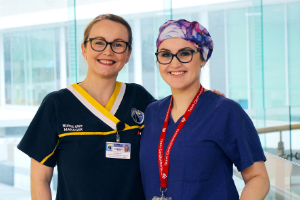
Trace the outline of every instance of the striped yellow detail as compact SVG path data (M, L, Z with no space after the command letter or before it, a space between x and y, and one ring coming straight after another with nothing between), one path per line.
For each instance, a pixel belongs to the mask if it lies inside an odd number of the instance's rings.
M102 132L74 132L64 133L59 135L60 139L62 137L74 135L106 135L113 134L117 132L116 130L112 130L114 131ZM140 126L130 126L126 124L125 125L125 129L123 131L135 129L140 129L144 128L144 125Z
M116 124L120 121L120 120L113 115L99 103L89 94L81 87L76 83L71 85L73 86L72 87L79 93L94 107L100 112L108 118L113 122Z
M121 87L122 83L120 82L116 82L116 85L114 91L107 104L105 107L105 110L106 108L109 112L110 111L114 104L114 103L116 100L121 89Z
M56 145L54 150L53 151L53 152L43 159L40 163L43 164L45 163L47 159L53 155L59 143L59 141L58 139L57 145Z

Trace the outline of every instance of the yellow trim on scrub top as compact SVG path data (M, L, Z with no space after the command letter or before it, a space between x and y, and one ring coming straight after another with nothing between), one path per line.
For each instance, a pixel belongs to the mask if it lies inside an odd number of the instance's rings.
M116 85L114 91L107 104L105 107L105 109L108 109L106 110L111 111L112 106L113 108L114 103L116 100L121 89L121 87L122 83L120 82L116 82Z
M43 164L45 163L47 159L53 155L59 143L59 141L58 139L57 145L56 145L54 150L53 151L53 152L43 159L40 163Z
M117 132L116 130L112 130L114 131L102 132L72 132L60 134L59 137L60 138L67 136L76 135L106 135L113 134ZM124 125L126 126L125 129L123 131L135 129L143 129L144 127L144 125L140 126L130 126L126 124Z
M120 120L113 115L99 103L89 94L81 87L76 83L71 85L71 86L85 99L96 109L104 115L114 123L117 124Z

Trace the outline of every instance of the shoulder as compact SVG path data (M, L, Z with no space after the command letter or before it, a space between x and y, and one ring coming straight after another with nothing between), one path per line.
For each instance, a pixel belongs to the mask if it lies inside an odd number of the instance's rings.
M228 125L234 129L245 127L248 127L248 129L253 129L253 133L255 130L253 122L246 112L240 105L240 104L235 101L234 100L217 95L211 92L212 93L210 99L206 102L210 102L207 107L210 109L214 116L220 120L222 120L228 124L226 125Z
M156 99L142 86L138 84L134 83L126 83L126 90L125 95L131 99L134 99L140 103L148 105L154 101L156 101Z
M144 87L138 84L134 83L125 83L126 85L126 90L130 91L131 92L137 92L143 94L151 95Z
M69 102L72 101L73 96L71 92L67 89L66 88L51 92L45 96L43 100L40 105L40 108L38 109L46 108L51 109L55 107L56 108L61 107L65 107L62 105L64 105Z
M229 112L232 111L244 111L242 107L235 101L231 99L224 97L220 95L218 95L210 91L206 91L203 96L203 97L205 100L205 101L209 102L214 109L220 109L220 110Z
M149 107L147 107L145 112L157 111L168 107L170 102L171 95L168 96L160 100L153 102L152 103L147 106Z
M56 102L62 99L69 98L70 98L71 94L69 90L65 88L55 91L51 92L45 96L42 103L47 102Z
M227 121L230 120L237 121L235 120L240 120L243 118L249 118L247 114L243 108L235 101L231 99L218 95L217 95L210 91L208 91L200 95L199 102L199 107L197 107L208 115L206 116L214 117L219 120Z

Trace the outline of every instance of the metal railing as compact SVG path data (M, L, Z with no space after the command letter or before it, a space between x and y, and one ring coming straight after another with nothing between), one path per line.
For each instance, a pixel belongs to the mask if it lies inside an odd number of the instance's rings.
M278 156L285 159L292 158L294 157L295 159L300 160L300 154L299 152L286 154L284 151L284 144L282 140L282 131L284 131L300 129L300 124L291 124L289 125L277 126L261 128L256 129L259 135L260 134L271 133L275 132L279 132L279 140L277 150L277 156Z
M269 192L265 199L266 200L300 200L300 164L287 160L287 158L291 158L289 154L284 154L284 147L282 139L282 132L284 131L295 130L300 129L300 124L292 124L294 125L274 126L275 127L257 128L258 134L266 134L270 133L279 132L280 134L277 151L277 156L267 152L264 153L267 159L265 163L268 173L270 179L271 187ZM244 180L240 173L234 166L233 171L233 175L240 180ZM237 187L239 192L242 192L244 185L241 181L237 181ZM298 153L292 154L292 156L299 160L300 156L299 151Z

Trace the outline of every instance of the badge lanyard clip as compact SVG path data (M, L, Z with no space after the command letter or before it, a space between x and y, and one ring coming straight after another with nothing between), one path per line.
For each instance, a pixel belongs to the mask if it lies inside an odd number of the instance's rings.
M116 142L119 143L120 143L120 137L119 132L123 130L124 130L125 126L125 124L120 121L116 124L117 131L116 138Z
M165 198L164 194L167 190L167 189L166 187L163 191L162 188L160 188L160 190L162 193L162 194L161 198Z
M118 131L116 137L116 142L119 143L120 143L120 137Z

